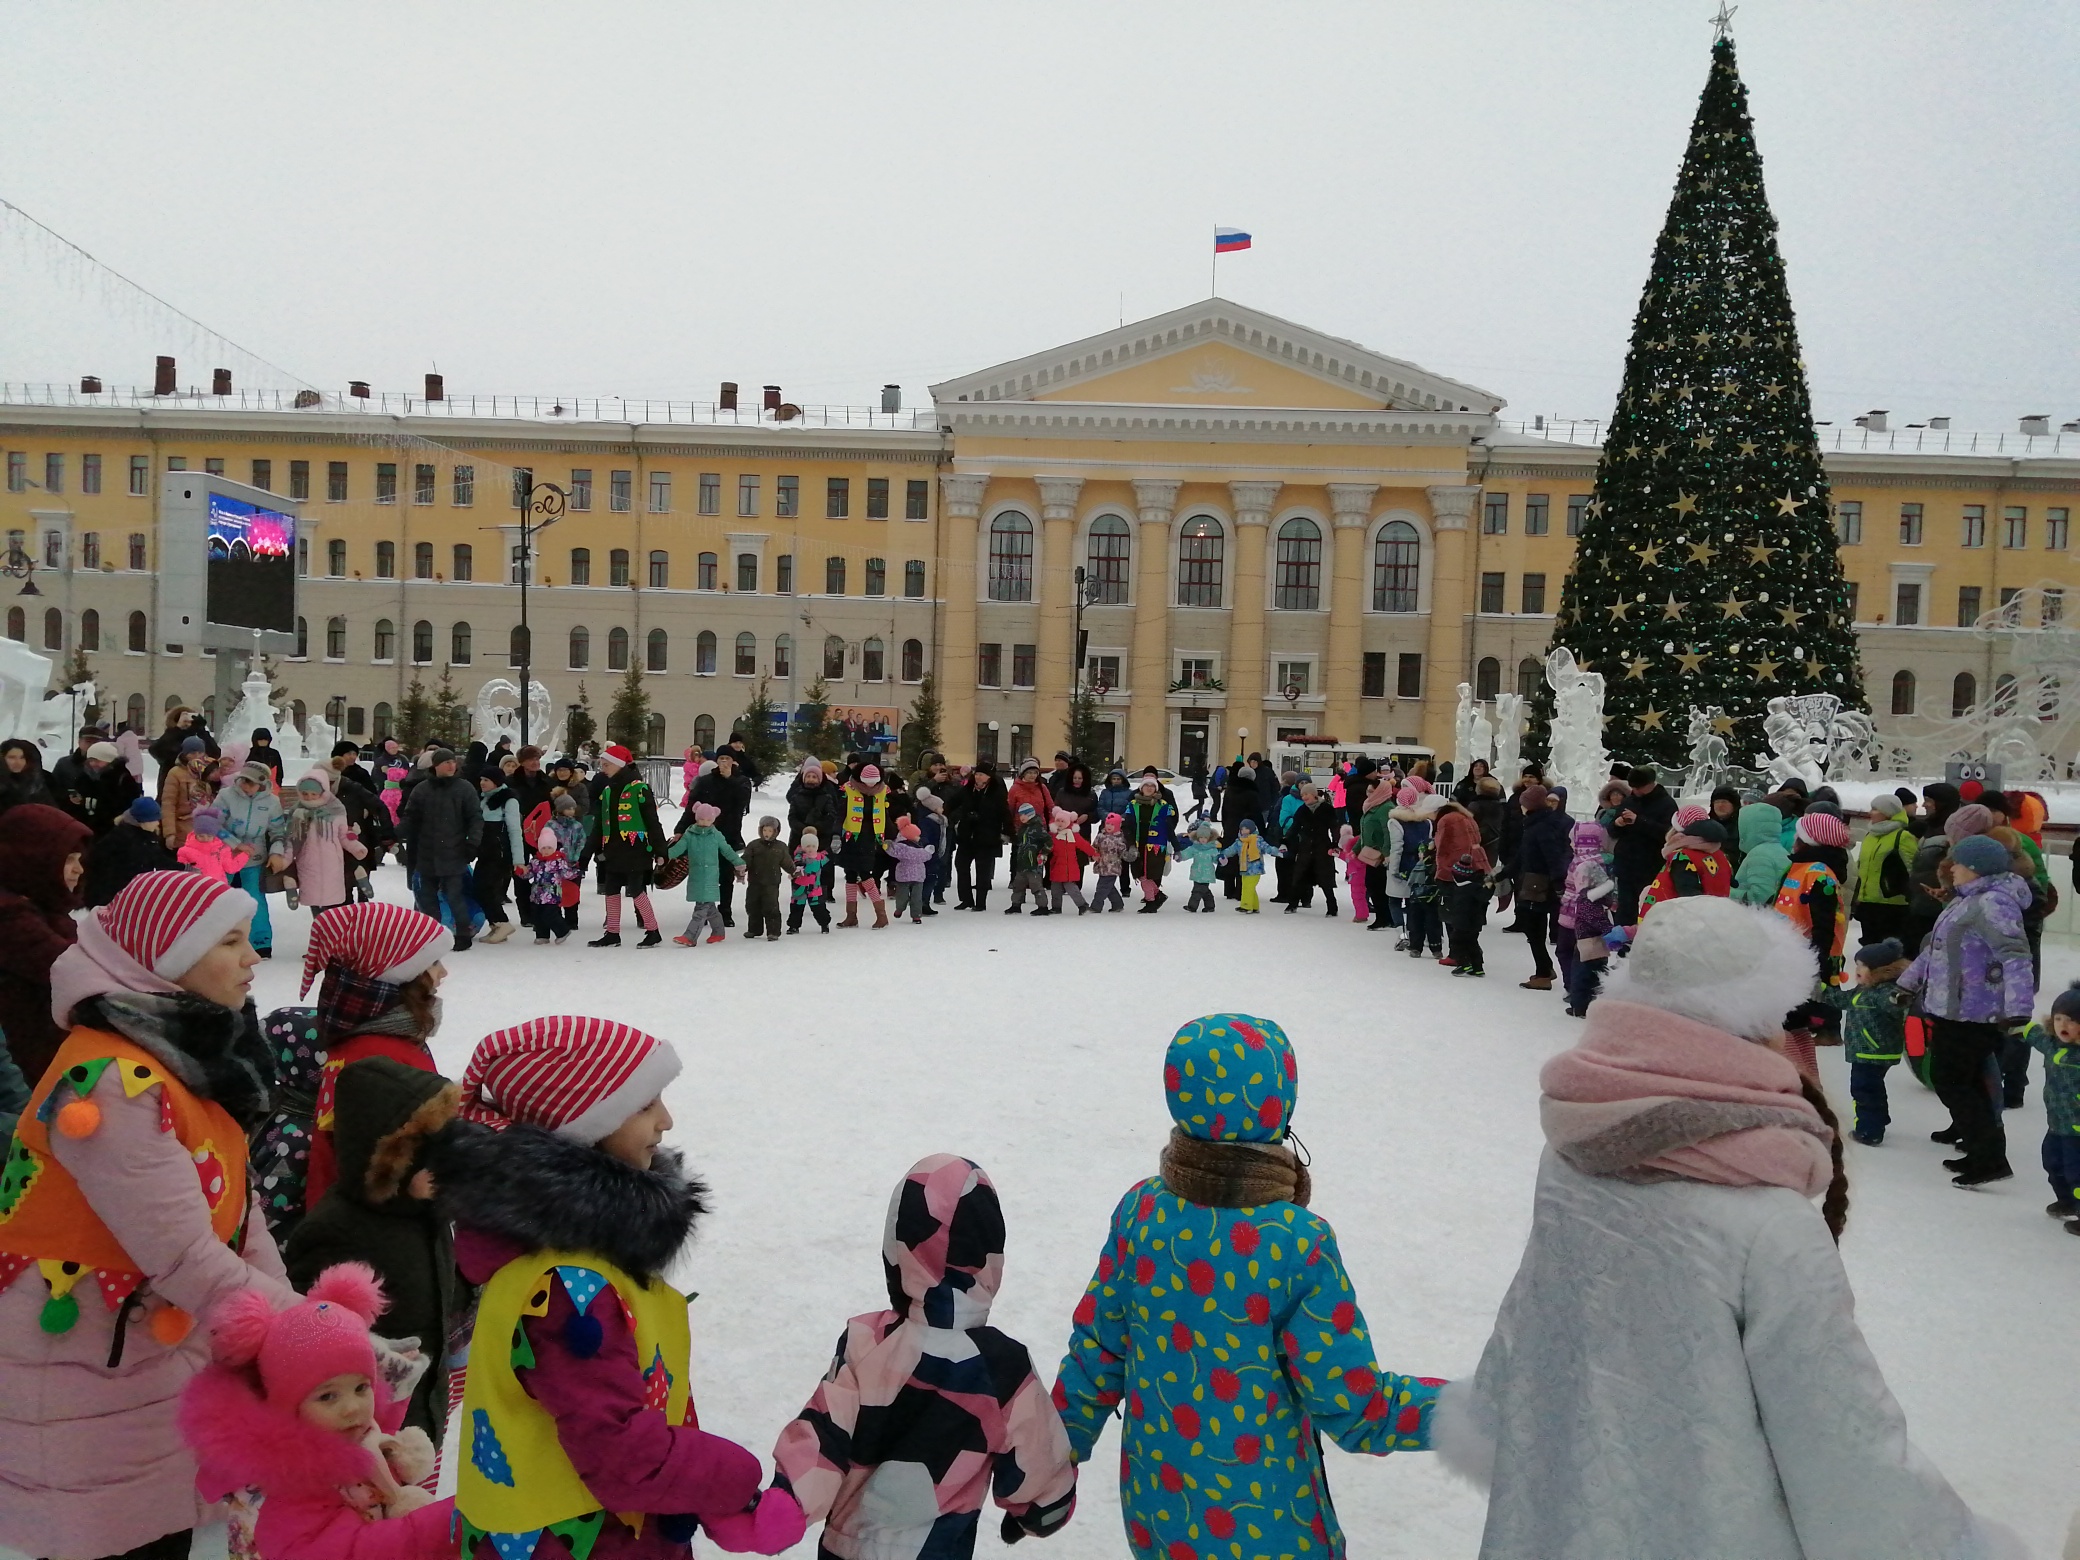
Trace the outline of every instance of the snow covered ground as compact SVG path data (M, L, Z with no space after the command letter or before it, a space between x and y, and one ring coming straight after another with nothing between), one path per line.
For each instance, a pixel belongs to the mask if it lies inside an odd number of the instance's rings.
M946 913L925 923L707 947L603 950L484 945L454 959L437 1055L455 1077L477 1037L499 1026L549 1011L602 1012L671 1038L688 1065L669 1097L677 1140L712 1186L714 1207L679 1282L695 1291L696 1391L704 1424L768 1455L775 1433L814 1388L846 1316L884 1303L878 1245L888 1192L911 1162L935 1150L962 1152L987 1167L1001 1190L1010 1234L1006 1285L994 1320L1028 1345L1049 1380L1115 1200L1153 1167L1167 1130L1159 1063L1173 1029L1207 1011L1240 1010L1278 1020L1294 1039L1302 1063L1296 1129L1312 1153L1317 1207L1334 1223L1385 1366L1451 1375L1472 1368L1520 1257L1539 1146L1536 1070L1577 1031L1555 995L1518 989L1530 966L1521 940L1489 932L1490 975L1476 983L1391 952L1391 935L1320 914L1184 916L1179 897L1158 916L1030 918ZM2075 1501L2070 1452L2080 1441L2080 1329L2071 1324L2080 1245L2043 1214L2038 1093L2010 1124L2016 1180L1976 1195L1952 1189L1925 1134L1943 1120L1935 1097L1895 1069L1893 1135L1882 1149L1852 1147L1853 1219L1844 1246L1867 1334L1922 1446L1976 1508L2016 1525L2038 1553L2055 1554ZM1484 1501L1423 1454L1359 1459L1330 1450L1330 1480L1354 1556L1450 1560L1477 1552ZM1043 1552L1054 1560L1123 1555L1111 1434L1087 1474L1076 1521ZM255 984L261 1008L292 1002L308 918L279 915L276 957ZM2061 946L2048 956L2047 984L2080 975L2080 954ZM1824 1053L1831 1095L1846 1104L1846 1075L1836 1052ZM667 934L684 924L682 901L663 896ZM600 910L588 892L582 936L597 935ZM387 897L402 894L395 869L378 878Z

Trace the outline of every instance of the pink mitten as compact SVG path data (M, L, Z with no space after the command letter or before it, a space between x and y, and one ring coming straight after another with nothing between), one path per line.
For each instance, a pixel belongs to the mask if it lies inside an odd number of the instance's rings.
M787 1491L771 1487L763 1493L755 1507L719 1518L704 1518L702 1524L717 1548L733 1553L780 1554L800 1541L806 1532L806 1518L797 1500Z

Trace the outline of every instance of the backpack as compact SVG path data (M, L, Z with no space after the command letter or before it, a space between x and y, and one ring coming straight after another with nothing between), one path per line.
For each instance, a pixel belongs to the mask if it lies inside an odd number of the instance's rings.
M266 1223L279 1248L305 1214L309 1154L319 1088L327 1053L318 1045L318 1008L292 1005L271 1011L262 1022L263 1034L274 1065L272 1084L275 1108L249 1135L249 1184L259 1197Z
M1910 886L1910 863L1900 847L1903 842L1918 846L1918 841L1903 828L1896 831L1878 866L1877 890L1889 900L1903 901L1908 897Z

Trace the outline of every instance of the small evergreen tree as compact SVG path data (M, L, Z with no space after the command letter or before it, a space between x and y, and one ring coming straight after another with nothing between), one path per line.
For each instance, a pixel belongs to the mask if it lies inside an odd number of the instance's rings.
M921 681L907 719L901 729L901 764L904 769L913 771L920 767L925 753L941 750L942 738L941 731L942 707L937 695L934 675L927 673Z
M643 672L632 657L608 713L606 727L609 741L620 743L639 755L643 753L648 734L651 706Z
M840 732L827 722L828 698L828 681L820 674L803 691L803 699L795 724L795 746L800 751L826 761L836 760L840 755L842 740Z
M575 754L579 748L593 739L597 731L597 723L594 717L586 684L581 679L578 689L578 702L567 712L566 751Z
M431 737L433 726L433 707L421 678L414 674L399 705L396 723L396 735L402 746L410 753L417 753Z
M1099 754L1100 728L1098 717L1099 705L1096 695L1087 683L1082 683L1071 696L1066 724L1067 748L1078 760L1094 766L1105 762L1110 755Z
M768 679L761 677L746 709L735 724L734 732L742 737L748 754L761 773L771 775L784 765L787 753L785 742L773 735L774 717L780 710L770 696Z
M430 739L458 749L469 740L469 713L462 706L454 688L451 671L444 667L435 691L430 717Z

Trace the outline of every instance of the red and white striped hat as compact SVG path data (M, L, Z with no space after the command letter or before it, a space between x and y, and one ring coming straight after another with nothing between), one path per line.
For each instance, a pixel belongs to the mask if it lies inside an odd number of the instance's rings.
M499 1129L516 1122L541 1127L571 1141L595 1144L656 1098L681 1070L681 1061L668 1043L626 1025L602 1018L550 1015L497 1031L479 1041L462 1079L461 1115Z
M77 915L77 941L51 966L52 1016L61 1027L70 1025L75 1004L112 991L170 992L204 955L230 932L249 923L256 907L253 898L223 882L189 871L152 871L134 878L106 905Z
M1811 844L1822 847L1846 848L1850 838L1848 827L1842 819L1831 814L1809 811L1801 815L1795 830L1797 838Z
M338 964L363 977L399 986L419 976L454 948L453 933L436 919L402 905L372 901L352 903L329 911L314 922L304 964L299 999L323 970Z

